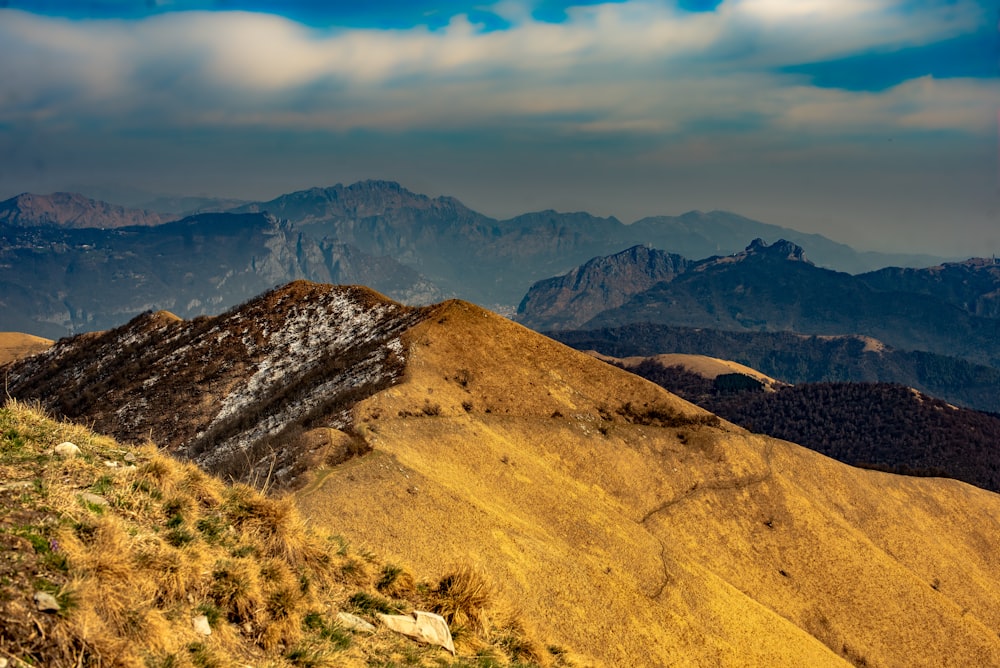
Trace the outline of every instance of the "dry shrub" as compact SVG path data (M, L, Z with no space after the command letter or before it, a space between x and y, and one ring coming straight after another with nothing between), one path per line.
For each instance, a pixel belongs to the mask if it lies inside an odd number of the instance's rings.
M416 592L416 583L413 577L409 572L402 568L391 564L384 564L379 580L375 583L376 589L382 593L392 598L401 599L411 598Z
M172 637L173 629L161 611L153 606L139 589L134 589L131 582L88 576L75 578L69 585L73 606L68 622L75 635L86 639L101 656L114 657L110 665L142 665L134 662L139 650L162 651L177 644Z
M339 566L339 578L344 581L357 587L365 587L371 585L374 579L369 562L354 556L345 556Z
M254 562L244 559L228 559L217 562L212 572L211 581L208 588L208 596L225 614L230 621L237 623L243 623L256 620L263 607L264 595L260 585L257 566Z
M260 580L263 593L266 617L262 624L263 628L259 643L264 649L271 650L279 645L290 646L302 640L302 619L307 602L301 590L301 583L285 561L277 558L264 559L260 566Z
M210 476L190 462L184 462L182 470L182 474L177 484L177 488L194 499L201 508L208 509L215 508L223 502L224 496L224 485L217 479Z
M197 546L173 547L157 537L147 537L138 540L134 552L133 561L137 570L136 577L149 578L154 586L154 597L157 602L166 605L181 603L191 598L199 598L205 584L203 574L207 560L203 550Z
M490 643L504 652L508 659L513 663L525 663L544 666L549 664L550 655L536 639L536 635L526 622L524 616L520 610L512 608L496 616L496 620L489 634Z
M169 457L156 453L147 461L138 466L136 471L138 480L150 483L162 491L171 491L179 473L180 463Z
M74 530L65 529L60 532L59 544L70 564L75 571L86 577L124 581L129 579L132 573L131 552L132 538L115 516L101 516L78 525Z
M306 527L299 514L291 497L275 498L266 497L247 485L237 484L227 490L225 510L227 515L246 541L263 546L263 556L283 558L296 567L305 566L320 568L329 563L329 550L322 540Z
M441 579L432 593L432 603L433 611L443 616L451 627L467 627L479 633L486 633L489 628L489 615L496 593L495 587L483 572L467 565L461 565L454 568Z

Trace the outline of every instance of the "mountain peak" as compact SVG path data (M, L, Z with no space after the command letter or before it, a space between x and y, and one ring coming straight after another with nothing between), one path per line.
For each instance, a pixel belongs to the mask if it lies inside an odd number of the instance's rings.
M748 256L753 255L775 259L780 259L794 261L799 261L812 264L805 256L804 249L796 244L784 239L780 239L770 246L762 238L755 238L746 248L744 253Z
M564 275L536 282L531 287L517 309L523 325L536 326L555 313L562 314L557 328L578 327L601 311L619 306L627 301L630 296L645 290L658 283L670 281L687 270L689 263L684 257L639 244L610 256L596 257Z

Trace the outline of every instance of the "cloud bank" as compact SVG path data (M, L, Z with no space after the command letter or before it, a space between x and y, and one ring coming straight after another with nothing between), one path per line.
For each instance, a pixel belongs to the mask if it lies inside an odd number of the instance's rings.
M908 155L930 160L934 151L967 152L963 170L986 171L980 146L995 141L1000 97L995 77L937 76L930 61L925 72L880 88L818 86L803 66L849 59L864 77L864 58L920 49L982 32L996 20L985 5L969 0L727 0L706 11L689 11L660 0L556 5L543 15L539 5L512 0L486 6L452 4L391 28L338 22L335 14L304 22L295 12L207 11L203 2L175 3L185 11L141 11L149 5L124 3L118 16L45 15L12 8L0 10L0 149L28 159L37 146L39 164L64 160L66 153L45 147L88 145L87 136L100 136L119 169L127 172L128 143L177 157L172 148L155 144L158 136L171 143L180 135L244 137L263 160L268 144L275 159L285 151L274 144L296 134L344 152L359 149L358 133L425 150L433 139L454 160L458 141L494 152L502 164L504 146L516 146L522 160L531 142L562 154L570 171L582 152L635 170L718 164L720 175L736 164L802 165L813 159L818 172L847 159L872 160L871 142L895 141L909 146ZM0 168L0 191L30 183L27 172ZM991 194L978 192L979 218ZM931 178L934 167L928 163L923 178Z

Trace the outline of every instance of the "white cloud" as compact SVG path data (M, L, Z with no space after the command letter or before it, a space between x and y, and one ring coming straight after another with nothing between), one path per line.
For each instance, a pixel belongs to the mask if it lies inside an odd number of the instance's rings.
M921 14L901 15L898 3L887 0L730 0L713 13L682 13L657 2L641 1L570 8L566 23L534 22L519 3L496 6L515 23L510 29L483 33L461 16L441 30L316 30L277 16L240 12L183 12L162 14L139 21L71 21L0 9L0 121L33 123L94 121L134 127L147 123L186 125L251 125L335 130L492 127L540 121L557 131L656 133L680 132L692 121L745 123L748 116L782 130L806 131L891 124L910 129L943 128L983 130L978 108L991 99L978 82L909 82L881 94L819 90L769 72L775 67L883 47L922 43L954 34L982 19L974 5L951 2Z
M797 87L781 91L782 108L777 124L790 130L824 134L865 131L876 133L900 133L909 130L953 130L974 133L988 133L995 129L997 111L1000 106L1000 94L994 82L975 79L955 79L937 80L928 76L902 83L888 90L875 93Z

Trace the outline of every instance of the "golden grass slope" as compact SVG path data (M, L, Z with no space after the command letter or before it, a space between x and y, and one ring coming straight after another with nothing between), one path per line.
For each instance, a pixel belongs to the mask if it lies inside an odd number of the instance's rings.
M608 362L621 364L624 368L629 369L637 366L647 360L654 361L664 367L678 366L711 380L722 374L739 373L752 377L760 381L768 388L782 383L750 367L731 361L703 355L675 353L666 353L648 357L638 356L619 358L604 355L591 351L587 351L593 356Z
M406 380L356 406L355 429L375 448L371 454L320 472L296 497L305 516L429 573L441 573L453 563L474 562L497 572L540 632L590 655L600 665L797 666L1000 666L1000 496L952 481L906 478L850 468L795 445L752 434L720 421L654 385L466 303L449 301L408 333Z
M342 537L308 527L289 498L270 498L245 485L226 485L192 465L161 454L151 446L132 450L80 427L55 421L12 401L0 409L0 656L5 665L166 667L291 666L499 666L532 662L571 666L567 653L546 651L482 573L462 563L435 582L416 580L406 569L350 547ZM441 612L453 627L459 656L453 657L441 648L419 645L380 626L374 635L354 634L337 618L342 610L377 622L376 612L407 613L414 608ZM36 611L33 598L37 590L55 595L62 607L58 613ZM66 460L52 454L52 447L68 438L80 447L81 455ZM192 620L203 615L212 632L207 636L198 632Z
M0 365L2 365L45 350L53 344L53 340L17 332L0 332Z

